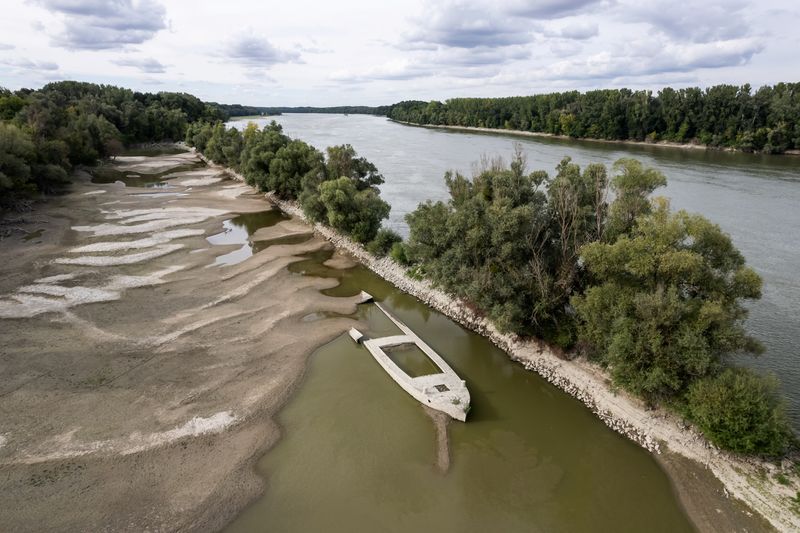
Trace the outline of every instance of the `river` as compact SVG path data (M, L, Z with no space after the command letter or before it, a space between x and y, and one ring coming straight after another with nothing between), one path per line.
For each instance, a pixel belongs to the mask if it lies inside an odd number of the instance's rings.
M758 358L743 356L736 362L777 374L788 402L789 414L795 427L800 429L800 369L797 364L797 336L800 332L800 190L800 156L766 156L700 150L512 136L500 133L487 134L405 126L380 117L357 115L287 114L274 118L289 136L300 138L321 149L331 145L349 143L362 155L374 163L387 179L381 188L382 196L393 206L388 225L406 235L405 215L425 200L444 200L448 197L442 175L453 168L469 175L473 166L482 156L511 158L514 142L520 142L527 157L529 170L545 169L552 175L558 162L567 155L581 165L596 162L609 165L621 157L633 157L662 171L668 177L668 186L656 193L669 197L674 208L701 213L722 227L764 280L763 298L749 306L751 311L747 324L748 330L766 346L766 353ZM260 125L269 122L270 118L256 120ZM242 128L246 121L232 122Z
M468 384L473 403L467 423L453 422L449 425L449 469L437 468L437 431L419 403L403 391L385 373L363 346L357 346L346 333L314 352L304 383L278 416L283 439L259 461L257 469L267 483L266 492L225 529L228 533L268 531L299 532L513 531L540 532L617 531L689 532L693 529L675 496L668 477L648 452L608 428L583 405L518 364L484 338L469 331L391 285L362 266L339 271L323 265L330 251L313 254L288 268L296 274L338 278L341 284L322 293L336 297L357 295L361 289L369 291L435 349ZM374 305L360 305L358 315L368 326L364 332L373 337L399 332Z

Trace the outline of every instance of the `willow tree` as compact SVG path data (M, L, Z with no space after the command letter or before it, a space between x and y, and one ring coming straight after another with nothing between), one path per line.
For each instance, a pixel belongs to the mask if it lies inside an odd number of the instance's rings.
M747 315L743 300L761 298L761 278L746 265L744 258L721 229L703 217L682 211L671 213L667 199L659 198L654 203L652 211L637 218L631 230L612 243L596 242L585 245L581 251L582 261L594 281L584 294L571 299L579 321L579 335L595 358L608 367L615 383L650 400L668 399L684 392L688 384L696 379L718 372L724 355L736 352L761 352L761 345L744 331L743 323Z

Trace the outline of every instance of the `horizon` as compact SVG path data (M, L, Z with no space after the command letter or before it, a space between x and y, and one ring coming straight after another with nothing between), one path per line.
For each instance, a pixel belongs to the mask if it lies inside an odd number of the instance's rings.
M681 10L669 9L669 2L659 0L638 4L626 0L508 1L502 3L417 0L411 4L398 1L365 6L353 1L333 6L305 0L286 5L267 6L242 0L219 5L189 6L175 0L116 0L112 2L61 0L12 0L0 25L0 85L12 89L40 87L51 81L72 80L129 87L142 92L188 92L208 101L264 107L381 106L405 100L444 100L462 97L508 97L557 92L623 88L657 91L665 87L706 87L721 84L761 86L800 79L800 68L793 54L800 42L793 29L800 20L800 10L788 0L691 2Z

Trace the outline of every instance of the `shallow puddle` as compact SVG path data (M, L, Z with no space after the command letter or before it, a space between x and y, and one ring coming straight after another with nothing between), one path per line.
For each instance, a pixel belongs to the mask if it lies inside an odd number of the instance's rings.
M23 237L23 241L28 241L41 237L45 229L41 228L34 231L30 232L26 235Z
M223 231L207 238L208 243L215 245L242 245L239 249L217 257L212 266L228 266L240 263L264 248L259 242L254 244L249 238L260 228L272 226L289 218L278 209L269 210L255 213L245 213L223 222Z
M298 532L451 531L466 532L679 532L693 531L673 492L668 477L647 452L606 427L580 403L508 359L507 355L488 342L395 288L361 266L339 271L321 265L332 254L324 250L288 267L293 273L339 278L339 286L322 292L334 296L355 296L361 289L371 293L433 348L468 383L473 405L466 423L452 422L449 427L450 468L444 473L437 468L437 439L434 425L418 402L402 390L383 370L364 347L354 343L346 333L314 352L305 380L279 416L283 439L257 463L257 471L266 478L266 492L226 529L231 532ZM364 333L373 337L396 333L397 329L372 303L359 306L358 315L368 323Z

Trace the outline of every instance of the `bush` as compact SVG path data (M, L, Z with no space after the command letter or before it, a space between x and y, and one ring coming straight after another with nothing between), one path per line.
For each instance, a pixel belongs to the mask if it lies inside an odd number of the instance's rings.
M366 247L369 252L379 257L385 257L392 249L394 245L402 241L402 237L393 230L385 228L381 228L378 232L375 237Z
M396 262L402 265L410 265L411 262L407 254L406 245L402 242L395 242L392 247L389 253L390 257Z
M773 376L765 377L743 368L730 368L715 377L699 380L692 384L687 395L689 416L711 442L722 448L741 453L777 456L784 452L791 439L791 432L781 399L777 390L777 381Z

